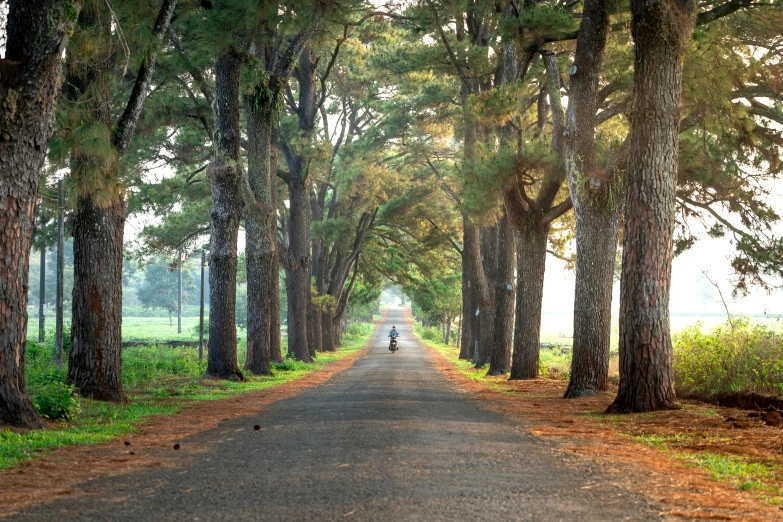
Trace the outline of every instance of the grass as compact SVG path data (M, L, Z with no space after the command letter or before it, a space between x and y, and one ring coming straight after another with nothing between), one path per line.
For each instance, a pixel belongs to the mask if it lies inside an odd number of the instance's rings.
M21 433L8 430L0 431L0 470L7 470L56 448L76 444L92 444L109 441L134 431L150 417L171 414L198 401L215 400L266 389L291 381L340 359L362 348L367 342L373 330L370 324L352 325L338 350L332 353L319 353L314 363L309 364L291 360L272 364L274 376L262 377L247 375L247 382L202 381L207 362L198 362L197 349L150 346L136 346L123 350L123 384L130 400L127 404L106 403L85 399L81 399L81 415L70 421L60 421L52 428ZM66 370L57 370L52 363L52 344L38 345L29 342L26 364L29 391L33 396L51 382L63 382ZM245 352L243 342L238 349L240 367L244 364ZM159 398L169 398L163 403Z
M686 454L675 455L677 458L707 471L714 480L732 482L740 490L758 489L770 494L780 495L779 489L768 485L765 482L775 474L774 466L756 462L750 462L748 458L743 457L724 455L704 452L706 453Z
M634 437L635 440L649 447L666 452L676 459L681 460L691 466L697 467L707 471L713 480L732 483L740 490L756 490L770 503L780 503L781 490L769 483L776 477L778 467L769 463L752 462L749 458L745 457L707 452L698 452L678 451L677 446L697 443L708 435L689 433L681 434L645 434ZM732 440L727 438L719 440L726 442Z

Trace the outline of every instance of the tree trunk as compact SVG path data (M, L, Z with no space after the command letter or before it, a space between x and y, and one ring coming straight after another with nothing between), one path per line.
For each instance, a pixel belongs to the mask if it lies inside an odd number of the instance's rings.
M534 227L523 231L518 237L518 243L516 319L512 365L510 379L529 379L538 377L540 350L540 332L547 239L549 230L547 226L542 230Z
M279 126L275 125L271 128L270 147L270 205L273 210L273 214L270 231L272 244L272 267L268 281L267 279L269 302L269 354L271 362L283 362L282 347L281 319L280 280L279 256L277 247L278 227L277 200L277 176L278 154L277 146L279 137Z
M180 250L178 260L178 305L177 309L178 325L178 333L181 334L182 332L182 290L183 292L182 283L182 253Z
M495 335L494 331L496 306L495 299L495 283L497 272L498 226L483 227L480 234L481 240L481 250L482 264L485 276L480 284L487 286L485 290L488 298L481 307L479 318L480 324L480 341L475 362L475 368L480 368L490 362Z
M5 62L8 66L0 83L0 125L0 318L0 423L25 428L39 428L41 420L27 393L24 366L27 347L27 294L29 286L30 251L33 228L33 210L52 126L60 88L62 65L62 51L73 25L64 3L51 0L9 0L5 17Z
M497 255L498 261L498 267L495 279L495 321L492 329L493 333L493 341L488 375L502 375L510 372L511 353L514 319L515 296L514 273L514 266L516 243L514 231L508 216L504 215L498 226L499 231Z
M576 221L576 285L574 301L574 323L573 352L569 385L565 393L567 399L606 390L611 336L611 308L614 267L621 207L617 202L622 185L619 179L615 182L600 179L596 174L603 174L603 170L595 167L595 119L600 71L609 25L609 14L604 0L585 0L582 25L578 36L574 64L576 71L571 78L566 124L570 135L575 137L564 144L569 192L574 205Z
M673 380L669 308L675 192L678 160L679 110L682 85L682 57L690 35L693 2L668 0L656 4L641 0L632 0L632 32L635 44L634 109L631 125L625 208L624 242L620 305L620 382L618 394L608 412L641 412L673 408L676 403Z
M335 332L333 327L334 319L333 312L329 307L322 312L322 317L321 321L322 327L322 350L326 352L333 352L336 350L335 339Z
M293 265L290 270L287 282L288 294L288 335L289 351L295 359L307 362L312 362L309 347L309 340L307 332L310 294L309 261L310 232L309 227L309 196L306 185L306 181L297 176L288 181L290 203L289 244L290 255L293 259Z
M221 55L216 61L216 98L215 109L216 115L215 157L207 169L207 175L211 184L212 204L210 211L210 254L209 258L210 310L207 375L223 379L244 379L237 362L237 340L235 315L236 305L237 239L242 207L242 200L240 191L241 175L239 156L240 135L239 126L239 89L241 60L238 55L230 51Z
M275 188L276 173L271 173L271 165L273 128L277 125L277 108L274 102L265 107L255 96L246 98L248 143L248 184L251 192L245 196L248 210L245 215L248 305L247 310L247 352L245 369L256 375L271 375L270 365L273 316L272 301L278 288L270 284L270 279L277 282L277 268L275 256L277 230L276 213L272 193Z
M199 318L199 362L203 361L203 350L204 318L204 301L205 279L204 275L206 260L206 256L204 251L202 251L201 256L200 275L201 279L200 286L200 295Z
M607 389L609 358L611 339L611 311L614 271L620 215L616 209L587 205L577 205L575 209L577 228L577 251L573 346L570 381L564 397L571 398L593 394Z
M75 386L81 395L99 400L120 401L124 400L121 376L122 352L122 277L123 237L126 211L124 200L120 198L108 207L97 206L90 197L83 197L77 202L73 223L74 283L72 309L71 348L66 383Z
M316 357L319 351L323 351L323 344L321 340L321 311L319 307L312 302L312 288L311 286L310 308L308 315L309 322L307 326L307 334L308 338L307 343L310 347L310 357Z
M62 64L61 53L72 27L64 3L52 0L11 0L5 4L5 63L9 66L0 83L0 424L34 429L41 426L40 418L26 392L25 369L28 291L29 287L29 258L32 236L35 201L55 114L57 97L60 92Z
M469 261L463 249L462 258L462 310L460 324L460 348L459 359L466 360L471 360L471 319L475 310L473 304L472 287L470 281L470 269L468 265Z
M112 92L109 84L100 80L111 68L110 48L97 41L110 33L110 11L89 3L79 17L79 24L84 27L85 33L98 32L86 38L97 38L92 57L68 55L68 91L80 113L78 117L111 131L111 145L117 154L110 169L104 166L105 158L79 146L72 151L71 174L80 186L73 226L74 246L74 278L71 347L67 382L77 387L82 395L102 400L124 400L121 379L123 236L126 206L119 180L119 159L127 150L139 121L157 59L158 45L151 45L141 63L128 101L116 124L112 120ZM176 0L164 0L153 28L153 37L158 43L163 39L176 6ZM101 176L102 182L96 188L93 176Z

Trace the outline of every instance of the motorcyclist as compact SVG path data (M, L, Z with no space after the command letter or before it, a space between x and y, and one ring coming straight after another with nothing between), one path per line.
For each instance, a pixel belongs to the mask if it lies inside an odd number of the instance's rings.
M389 349L393 351L392 345L396 345L396 341L399 334L397 330L396 331L396 326L392 326L392 328L389 334L390 339L390 345Z

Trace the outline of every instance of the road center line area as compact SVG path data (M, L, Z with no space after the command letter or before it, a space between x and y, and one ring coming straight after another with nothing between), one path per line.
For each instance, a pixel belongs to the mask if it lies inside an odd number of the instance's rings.
M391 308L372 336L373 347L369 354L325 383L270 405L266 411L225 421L215 428L184 439L170 466L102 478L80 484L81 494L28 508L7 520L204 520L504 520L569 521L658 520L659 509L645 497L629 492L588 462L571 463L554 450L554 444L532 436L516 421L480 406L434 368L399 308ZM394 323L400 332L399 352L389 352L387 334Z

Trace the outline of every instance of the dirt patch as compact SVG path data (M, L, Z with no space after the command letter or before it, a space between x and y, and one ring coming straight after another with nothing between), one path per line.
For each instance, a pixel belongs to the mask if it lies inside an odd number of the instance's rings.
M724 407L751 410L757 410L770 409L783 410L783 396L779 395L762 394L753 392L722 392L717 394L697 395L692 395L685 398L719 405Z
M127 473L150 467L166 466L176 443L181 445L181 452L197 453L200 449L182 443L182 438L214 428L222 421L263 411L266 405L292 396L326 381L335 374L349 368L359 359L368 353L372 346L368 343L363 349L299 378L268 389L219 400L199 402L184 408L173 415L153 417L139 428L137 433L103 444L59 448L41 458L23 463L18 467L0 474L0 517L11 515L30 505L55 500L60 497L85 493L76 484L102 477ZM377 328L383 321L383 317L375 322Z
M683 401L683 409L647 414L608 416L603 413L616 396L616 390L574 400L561 399L568 383L552 379L510 381L505 377L490 377L480 382L467 377L434 348L426 346L434 366L488 408L525 420L527 430L535 435L557 440L560 451L596 462L629 489L646 495L666 508L661 514L670 519L750 520L783 520L783 511L777 506L768 505L755 494L738 489L734 484L712 480L706 471L686 464L673 456L676 452L705 453L746 457L750 462L783 465L783 428L766 425L758 413L750 417L748 411L709 405L695 401ZM667 442L669 450L660 450L637 441L636 436L663 437ZM783 477L771 477L774 486L783 487Z

